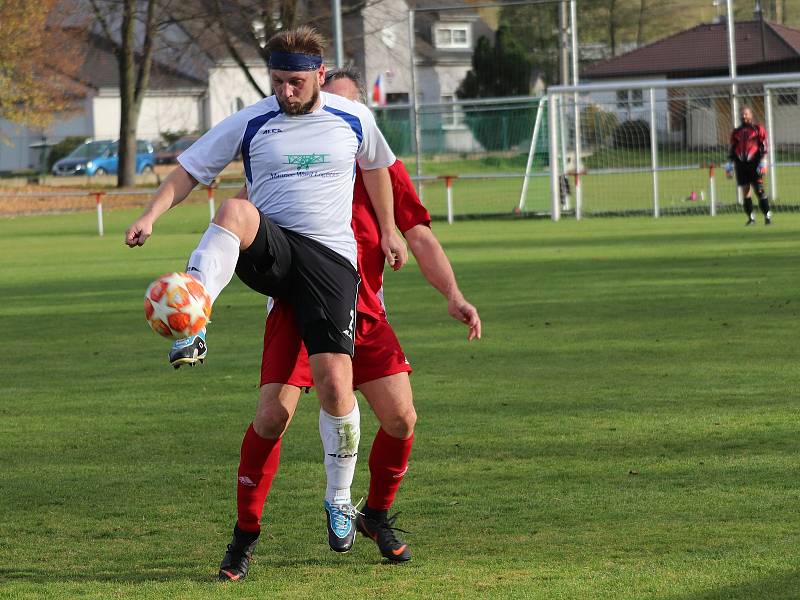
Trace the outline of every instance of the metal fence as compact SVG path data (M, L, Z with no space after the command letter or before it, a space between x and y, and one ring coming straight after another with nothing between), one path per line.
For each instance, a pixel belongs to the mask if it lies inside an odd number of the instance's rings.
M741 199L734 182L721 176L720 167L727 162L730 134L738 119L738 108L746 104L752 107L756 120L766 125L768 133L770 169L768 183L775 206L779 209L800 209L800 200L794 182L800 175L800 73L760 76L633 82L554 87L549 90L549 102L556 107L550 114L550 193L552 217L557 220L563 211L578 217L606 214L650 214L656 217L670 213L716 213L722 210L738 210ZM563 174L573 182L574 205L564 207L561 190Z

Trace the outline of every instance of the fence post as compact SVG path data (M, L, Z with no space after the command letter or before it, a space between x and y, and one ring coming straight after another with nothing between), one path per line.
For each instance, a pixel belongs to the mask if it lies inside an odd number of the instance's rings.
M767 155L769 168L770 190L770 195L774 201L777 197L776 166L776 154L777 148L775 142L773 117L772 102L772 90L766 85L765 109L767 124L767 139L768 151Z
M97 222L98 234L101 238L104 234L104 225L103 218L102 197L105 192L91 192L90 195L94 196L96 202Z
M556 105L557 105L557 96L552 93L548 95L549 139L549 160L550 176L551 198L551 219L554 221L560 221L560 193L559 176L558 153L558 125ZM562 137L565 132L561 131Z
M653 214L654 218L658 218L660 214L659 205L658 173L657 138L657 129L655 103L655 89L651 87L649 91L650 107L650 125L651 147L651 165L653 185Z
M710 202L710 216L716 216L716 196L715 173L715 166L713 162L708 165L709 171L709 180Z

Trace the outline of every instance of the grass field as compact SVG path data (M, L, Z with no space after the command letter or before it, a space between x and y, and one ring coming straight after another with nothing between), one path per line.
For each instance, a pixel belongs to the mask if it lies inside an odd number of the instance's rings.
M154 275L181 267L204 227L208 209L200 203L168 213L145 248L127 250L120 238L134 211L108 213L105 238L95 237L92 213L0 220L0 321L3 347L0 374L0 598L475 598L724 600L800 598L800 471L797 346L798 342L800 216L779 213L772 228L743 228L741 216L569 221L478 221L435 226L456 268L463 290L482 312L485 339L467 345L464 328L447 317L444 305L413 266L386 277L390 316L413 364L419 423L411 467L396 505L415 559L402 567L382 564L373 544L361 538L348 556L327 550L322 503L324 476L314 396L305 397L283 445L283 462L265 511L265 531L251 575L243 584L222 586L213 580L235 517L234 485L239 445L255 404L264 302L234 281L216 304L208 362L201 368L173 371L166 363L167 344L146 329L140 297ZM366 493L368 446L377 423L362 403L364 439L354 493Z

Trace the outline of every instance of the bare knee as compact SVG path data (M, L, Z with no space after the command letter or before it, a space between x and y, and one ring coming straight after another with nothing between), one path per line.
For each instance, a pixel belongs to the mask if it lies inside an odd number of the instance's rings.
M253 428L260 437L267 439L277 439L283 435L292 417L284 407L271 405L269 406L259 406L253 421Z
M352 369L349 355L330 353L314 354L310 358L317 394L323 409L328 413L334 416L343 416L348 414L353 410L354 400L352 381Z
M335 371L326 371L324 375L320 378L315 377L315 384L320 402L325 411L332 415L341 416L351 412L354 402L351 379L348 375Z
M380 422L382 428L386 433L395 438L402 439L408 439L413 433L417 419L417 415L413 406L411 405L398 412L384 415Z
M241 245L242 249L247 248L252 242L258 230L260 215L254 205L247 200L235 198L231 198L223 202L217 211L214 217L213 222L238 236L241 241Z
M258 435L267 439L276 439L282 436L291 421L299 401L300 389L293 386L278 384L267 384L261 387L258 404L253 422L253 428Z

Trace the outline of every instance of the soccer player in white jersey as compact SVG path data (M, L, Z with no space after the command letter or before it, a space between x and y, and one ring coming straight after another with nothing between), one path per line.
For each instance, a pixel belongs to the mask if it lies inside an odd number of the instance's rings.
M367 108L359 104L319 91L324 79L323 38L310 27L302 27L277 34L267 44L271 83L275 94L243 109L214 127L179 157L179 165L159 187L146 211L126 230L125 241L129 247L142 246L151 234L155 222L165 212L182 201L198 182L209 184L240 151L243 158L249 200L231 199L222 204L189 260L186 271L203 283L213 302L236 271L242 279L261 278L261 287L294 306L297 325L308 351L322 411L320 422L328 481L325 502L330 541L331 522L352 524L355 514L350 495L359 434L359 412L352 390L352 361L358 279L356 268L356 244L350 224L356 161L360 167L381 228L381 246L388 263L396 270L407 261L406 247L395 229L390 178L387 169L396 160ZM175 368L204 359L207 351L204 333L175 343L169 358ZM230 548L250 554L258 535L235 527ZM250 443L270 443L254 430ZM269 393L266 385L259 394Z

